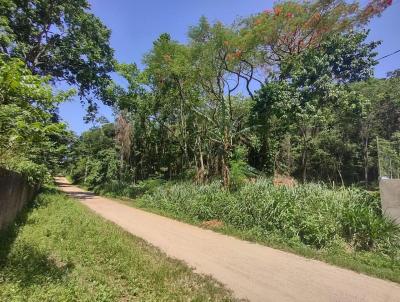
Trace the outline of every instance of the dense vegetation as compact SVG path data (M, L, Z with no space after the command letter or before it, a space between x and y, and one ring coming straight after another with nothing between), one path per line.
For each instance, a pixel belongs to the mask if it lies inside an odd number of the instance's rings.
M109 73L114 70L113 51L109 45L110 31L89 10L89 3L85 0L68 1L52 0L37 0L23 1L0 0L0 165L28 176L31 182L42 183L50 178L64 161L72 136L58 117L58 105L77 92L83 103L86 99L88 106L88 119L96 113L95 97L108 104L112 102L107 94L107 87L111 85ZM65 83L77 89L60 92L56 88L59 83Z
M58 120L57 104L72 93L56 93L48 84L63 82L77 88L78 95L88 102L88 117L93 118L96 111L95 98L113 106L118 115L114 126L104 126L107 138L113 140L106 147L77 141L72 155L65 154L73 165L69 166L76 180L84 181L92 187L110 180L132 183L152 177L171 178L190 176L199 183L204 183L216 177L221 179L225 188L235 188L245 177L256 174L291 175L302 181L316 180L343 184L369 182L377 179L376 135L388 141L399 135L399 73L394 71L388 79L372 79L373 68L376 63L374 50L380 42L366 42L368 33L365 29L370 19L382 12L392 2L375 0L364 7L339 0L304 2L283 1L275 4L273 9L239 19L232 25L212 23L203 16L197 25L189 28L187 44L177 42L167 33L161 35L144 57L145 69L139 70L135 64L118 64L109 45L110 31L91 12L86 0L67 1L49 0L14 1L2 0L0 21L1 89L1 121L3 149L16 156L50 168L62 160L49 159L53 152L33 152L27 156L25 150L61 149L60 144L69 144ZM110 72L115 70L126 79L127 85L121 86L111 81ZM35 112L27 119L15 123L16 110ZM15 142L26 138L42 141L22 145ZM26 129L10 130L14 124Z
M168 34L163 34L155 41L152 49L144 57L145 69L139 71L135 64L118 64L117 71L128 81L125 88L115 84L109 88L110 95L114 95L117 118L114 124L100 127L82 135L74 147L71 170L74 179L93 187L115 180L132 183L152 177L167 179L190 177L201 185L214 178L220 178L225 188L233 188L246 177L257 174L275 175L280 174L293 176L302 181L321 181L339 184L363 183L367 184L378 179L376 136L389 140L398 134L400 113L399 94L400 80L394 72L388 79L373 79L373 67L377 63L375 49L379 42L365 42L368 34L364 27L369 18L381 10L376 2L363 9L354 4L331 0L311 2L284 2L276 4L273 10L238 20L233 26L227 26L217 22L211 25L204 16L197 25L190 28L187 45L177 42Z
M233 194L220 190L217 183L199 187L194 185L186 184L173 185L166 188L159 188L139 199L142 205L157 208L175 214L195 219L200 222L219 219L240 229L246 229L257 228L263 232L279 234L289 240L296 239L304 243L318 248L325 247L337 239L344 240L355 249L364 250L376 249L385 251L393 243L398 243L394 230L394 225L379 215L379 202L369 194L360 190L352 189L329 190L321 185L309 184L292 188L274 186L271 181L260 180L252 184L247 184Z
M114 225L106 222L75 202L58 193L48 191L38 197L35 207L6 234L0 238L0 301L153 301L181 301L182 297L191 301L232 301L230 294L209 278L196 275L186 266L177 261L168 258L155 248L148 245L143 241L130 235Z
M67 144L73 136L66 128L65 124L58 122L57 109L58 104L66 99L71 93L54 93L46 78L34 75L29 71L19 59L7 59L0 55L0 165L12 170L20 172L28 177L31 182L39 183L48 180L50 175L59 165L66 152Z
M16 58L21 59L33 74L41 76L48 76L55 82L63 82L77 87L79 95L89 102L89 113L94 113L96 108L95 97L106 103L111 103L106 91L111 81L109 75L114 69L113 49L109 46L110 31L99 19L90 12L90 6L87 0L72 0L68 1L56 0L0 0L0 52L9 58Z

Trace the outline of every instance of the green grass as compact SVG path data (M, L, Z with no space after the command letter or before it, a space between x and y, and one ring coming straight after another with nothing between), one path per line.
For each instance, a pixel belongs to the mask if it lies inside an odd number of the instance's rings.
M378 198L361 189L347 188L331 189L322 185L311 184L303 185L294 188L274 187L269 180L262 179L254 183L247 184L234 193L223 191L217 183L201 186L189 183L166 184L150 191L133 201L124 201L134 206L190 223L199 225L204 221L216 219L224 222L224 227L216 230L220 232L288 251L368 274L400 283L400 228L381 215ZM118 191L108 195L118 196Z
M0 236L0 301L232 301L233 299L229 292L210 278L192 273L191 269L180 262L169 258L155 248L92 213L81 205L59 193L55 191L40 194L33 208L22 215L17 222Z

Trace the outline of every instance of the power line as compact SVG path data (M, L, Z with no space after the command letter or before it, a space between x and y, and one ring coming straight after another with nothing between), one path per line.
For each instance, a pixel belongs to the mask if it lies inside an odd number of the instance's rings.
M377 59L378 61L391 56L395 54L400 52L400 49L395 51L394 52L389 54Z

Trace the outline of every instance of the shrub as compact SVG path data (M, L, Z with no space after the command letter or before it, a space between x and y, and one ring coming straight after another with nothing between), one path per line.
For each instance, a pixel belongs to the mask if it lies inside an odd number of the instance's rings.
M116 180L109 180L103 184L97 185L94 189L95 193L98 193L103 195L107 195L115 197L122 197L135 198L146 193L152 192L157 188L163 185L165 182L164 180L156 178L149 179L140 182L136 184L133 184Z
M247 151L244 147L240 146L235 149L229 162L230 168L230 188L233 190L238 190L241 186L245 184L249 177L254 177L256 174L254 169L246 162L247 155Z

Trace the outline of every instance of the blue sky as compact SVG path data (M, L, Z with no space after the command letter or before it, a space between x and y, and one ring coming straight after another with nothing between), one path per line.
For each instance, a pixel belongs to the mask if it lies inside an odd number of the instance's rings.
M91 4L93 13L101 19L104 24L112 30L111 45L115 50L116 58L121 62L128 63L135 62L142 68L142 56L151 49L153 41L162 33L167 32L176 40L186 42L186 36L189 26L195 25L202 15L206 16L211 21L219 20L230 25L238 16L246 16L272 7L272 1L260 0L202 0L198 1L178 0L148 0L144 1L138 0L115 0L111 1L97 0L88 0ZM371 30L369 40L382 40L382 44L378 49L379 57L400 49L400 0L394 0L393 5L384 12L381 17L373 20L369 26ZM60 105L60 115L68 124L72 130L79 134L93 125L84 123L83 118L85 111L78 99ZM387 72L400 67L400 53L385 59L381 60L375 71L376 77L384 77ZM100 114L112 120L112 113L109 107L100 105ZM360 2L366 4L366 0Z

